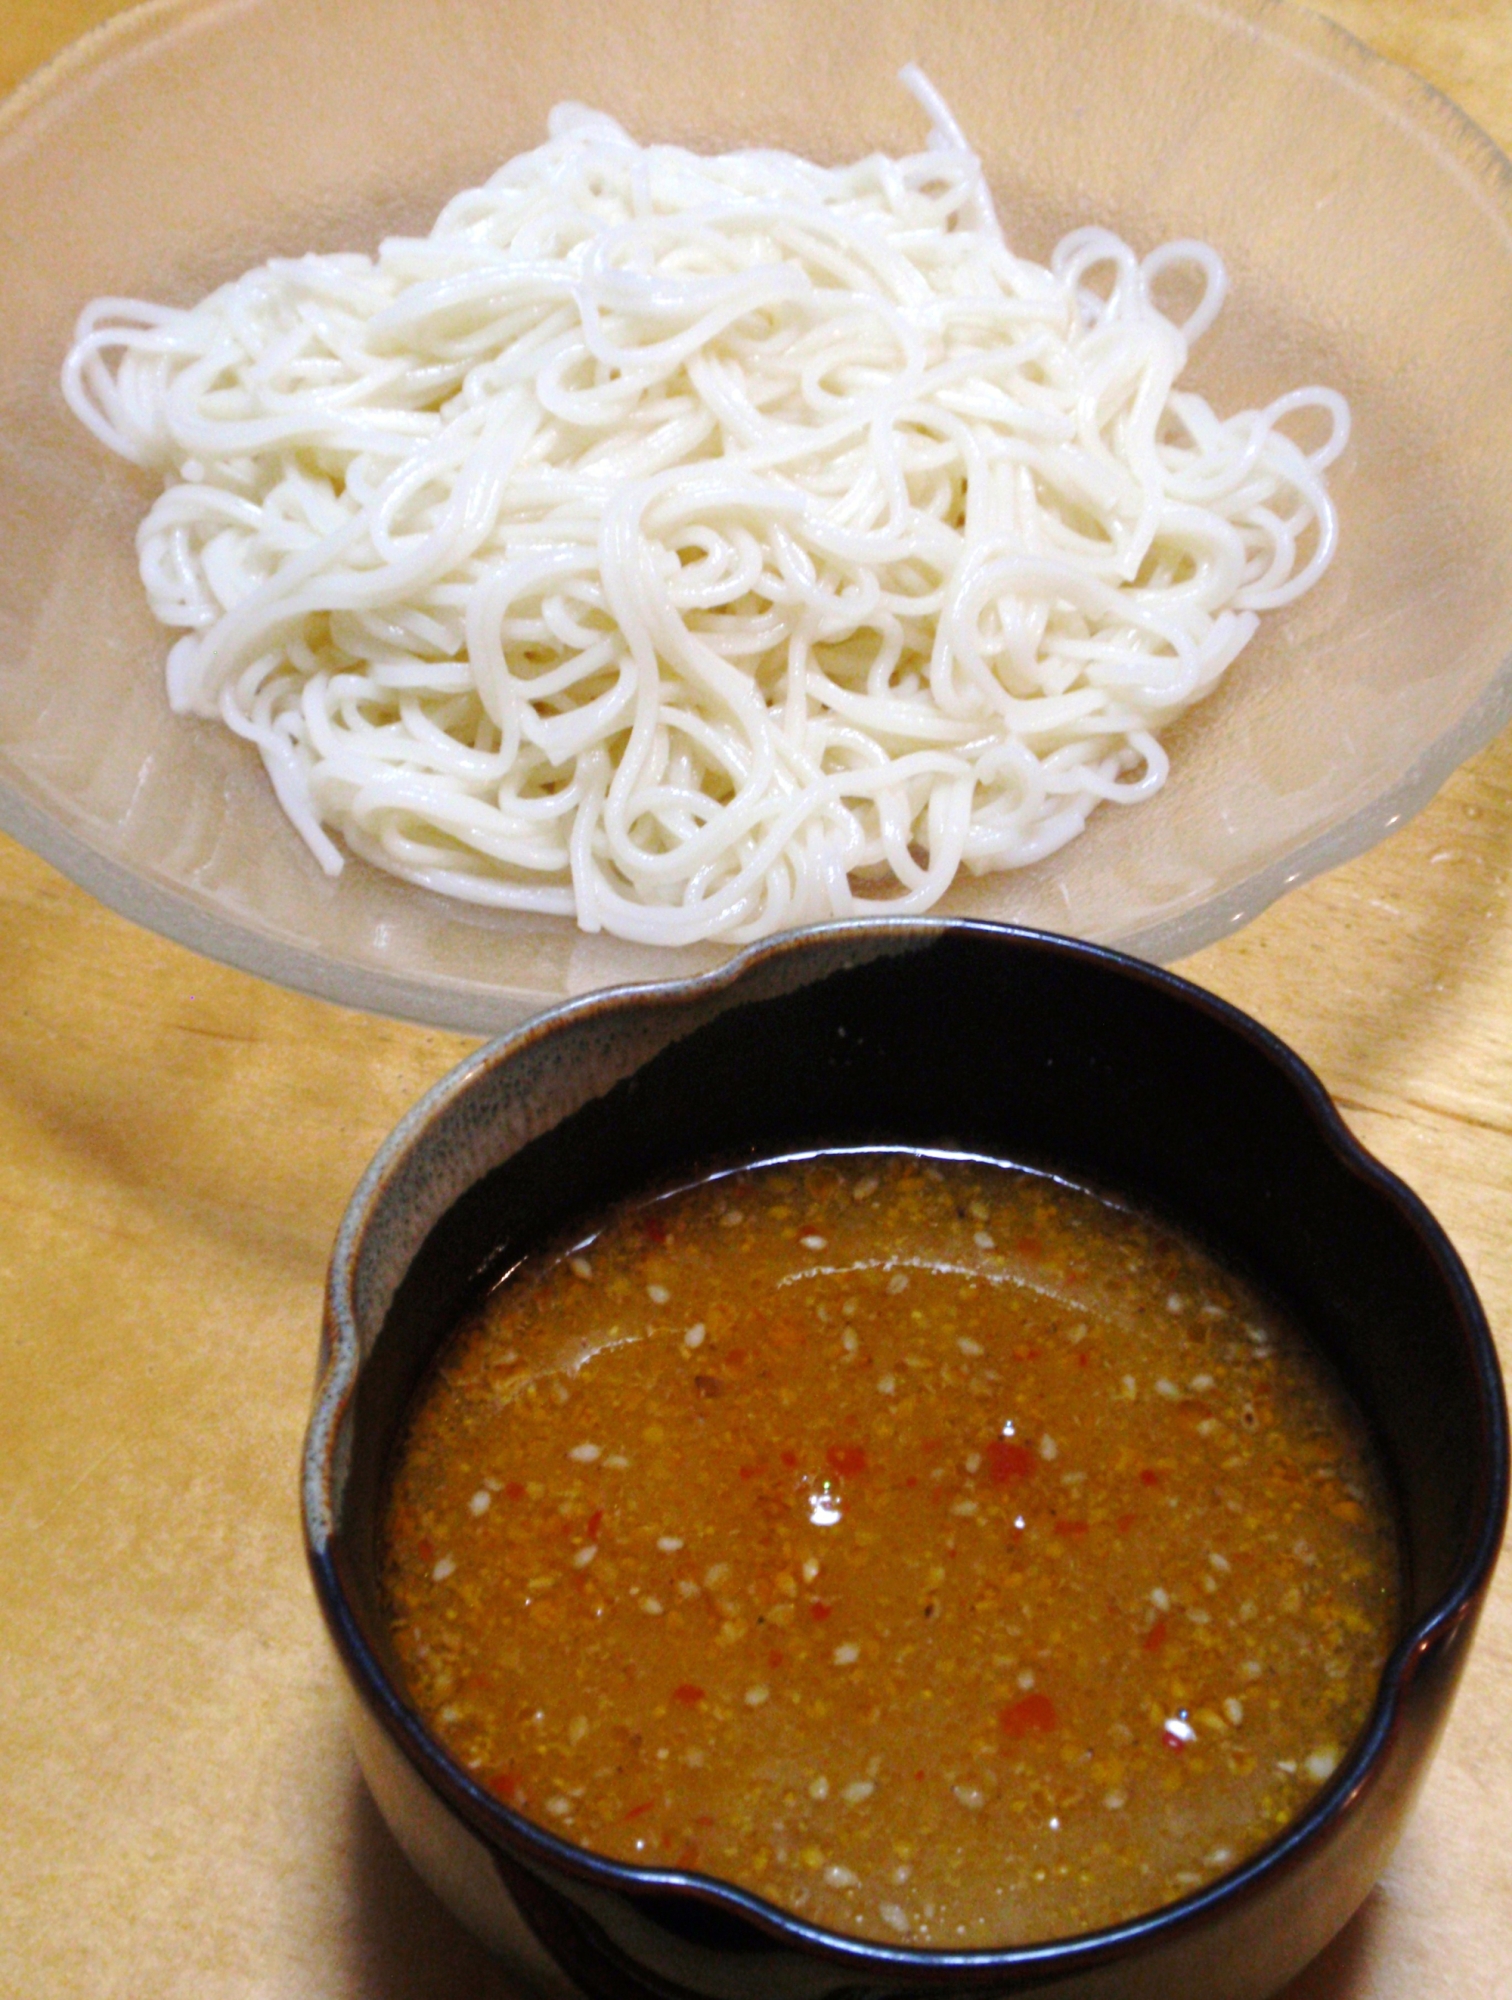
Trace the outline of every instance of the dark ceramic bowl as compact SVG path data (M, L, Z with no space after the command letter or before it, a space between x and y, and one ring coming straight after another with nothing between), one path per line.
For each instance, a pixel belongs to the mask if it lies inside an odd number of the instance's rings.
M754 949L715 975L570 1003L471 1058L432 1091L393 1134L362 1181L340 1230L331 1272L320 1382L304 1463L304 1514L316 1589L348 1679L357 1752L381 1809L418 1868L466 1923L545 1986L631 2000L875 2000L910 1994L1050 1996L1060 2000L1260 2000L1277 1992L1347 1920L1381 1873L1427 1765L1459 1677L1501 1536L1509 1475L1504 1400L1492 1343L1461 1261L1422 1204L1352 1140L1313 1074L1259 1026L1194 986L1102 949L991 927L899 921L816 930ZM1211 1887L1121 1926L1033 1947L950 1953L882 1945L818 1930L743 1891L696 1875L602 1860L554 1837L479 1788L426 1733L398 1683L377 1599L374 1542L386 1462L412 1390L483 1272L611 1201L730 1157L872 1141L958 1146L1117 1191L1207 1243L1288 1306L1339 1368L1374 1429L1399 1496L1408 1567L1406 1623L1366 1729L1316 1802L1270 1847Z

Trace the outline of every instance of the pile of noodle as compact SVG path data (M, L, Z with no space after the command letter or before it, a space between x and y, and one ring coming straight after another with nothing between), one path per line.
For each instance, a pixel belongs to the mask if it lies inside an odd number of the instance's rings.
M1225 419L1177 383L1192 343L1218 312L1226 280L1206 245L1173 242L1142 260L1104 229L1076 230L1042 268L1005 248L977 160L926 80L904 72L934 126L925 152L828 169L773 151L711 157L633 142L610 118L570 105L551 113L548 142L450 203L427 238L388 240L377 253L273 260L186 310L105 298L85 310L63 376L69 403L107 445L166 481L138 536L142 574L156 617L179 633L167 665L174 709L220 720L257 746L285 812L330 873L345 847L408 881L479 903L561 914L637 941L744 940L831 915L928 910L958 875L1033 864L1073 839L1099 801L1141 801L1165 781L1160 732L1219 681L1268 610L1304 592L1330 562L1337 530L1321 475L1348 434L1343 399L1316 388ZM1327 442L1306 452L1278 424L1304 405L1327 416ZM1153 303L1176 268L1201 301L1181 326Z

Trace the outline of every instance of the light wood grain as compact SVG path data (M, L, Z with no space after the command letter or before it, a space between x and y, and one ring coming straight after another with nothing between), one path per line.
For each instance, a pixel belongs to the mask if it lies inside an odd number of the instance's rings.
M293 1473L309 1390L324 1262L346 1194L389 1126L469 1045L463 1039L345 1013L197 959L116 919L14 844L0 842L0 1435L0 1818L5 1852L0 1994L64 2000L433 2000L507 2000L509 1985L412 1878L365 1799L338 1721L335 1676L302 1571ZM1368 856L1303 889L1183 970L1265 1020L1316 1067L1365 1141L1427 1197L1465 1254L1497 1329L1512 1327L1512 739L1502 739L1457 776L1418 819ZM1428 1791L1384 1884L1290 2000L1508 2000L1512 1986L1512 1574L1503 1574ZM1334 0L1327 11L1369 44L1424 73L1506 145L1512 142L1512 0ZM0 89L112 10L111 0L0 0Z

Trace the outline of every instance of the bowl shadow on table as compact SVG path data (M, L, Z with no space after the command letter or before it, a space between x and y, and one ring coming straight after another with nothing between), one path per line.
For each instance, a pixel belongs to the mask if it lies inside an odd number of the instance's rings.
M349 1850L352 1957L356 1976L352 1990L364 2000L535 2000L535 1995L467 1933L420 1879L389 1832L363 1781L353 1770Z
M391 1835L364 1785L355 1773L350 1853L353 1930L361 2000L535 2000L535 1995L479 1946L417 1876ZM1384 1919L1384 1899L1377 1889L1328 1948L1276 2000L1368 2000L1376 1934Z

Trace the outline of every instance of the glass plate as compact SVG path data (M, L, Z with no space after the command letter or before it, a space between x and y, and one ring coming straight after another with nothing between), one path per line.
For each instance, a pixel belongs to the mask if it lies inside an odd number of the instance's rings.
M712 149L766 143L838 162L870 149L915 150L924 130L895 73L909 59L922 63L985 158L1011 244L1040 259L1070 226L1109 223L1142 251L1173 235L1208 239L1229 264L1231 298L1186 377L1225 411L1316 380L1350 397L1355 438L1331 479L1343 522L1340 558L1314 593L1266 621L1221 688L1171 735L1172 779L1149 805L1101 809L1081 840L1033 869L960 883L942 912L1025 923L1174 958L1237 926L1290 886L1361 850L1406 818L1512 714L1512 211L1507 160L1448 102L1321 20L1283 5L1186 0L840 0L743 0L738 8L680 0L342 0L159 0L99 30L38 76L0 112L0 326L0 824L122 913L217 958L340 1002L457 1028L497 1031L573 992L692 973L729 955L719 946L666 951L582 934L569 921L480 912L397 882L356 861L330 882L277 810L254 752L214 725L172 717L164 693L165 638L144 605L132 540L154 484L108 456L65 410L56 381L77 310L99 292L184 303L270 254L374 247L386 232L426 230L446 197L543 137L547 108L570 96L610 110L637 135Z

